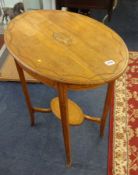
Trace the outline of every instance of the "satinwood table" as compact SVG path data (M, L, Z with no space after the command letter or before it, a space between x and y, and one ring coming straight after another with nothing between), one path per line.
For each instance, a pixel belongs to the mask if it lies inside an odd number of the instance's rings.
M54 10L39 10L35 11L30 11L18 16L10 22L5 32L5 42L10 54L14 57L26 100L30 115L31 125L34 126L35 122L34 112L53 112L57 118L61 119L66 154L67 164L69 167L71 164L71 150L70 143L69 124L74 125L81 125L85 119L95 122L100 125L100 135L103 136L107 114L110 108L110 101L113 91L114 82L126 69L128 62L128 51L126 46L122 39L113 31L98 21L82 15L69 12ZM95 88L108 83L107 93L104 106L102 117L94 117L84 114L82 110L78 105L68 98L67 94L68 90L81 90ZM46 109L32 106L29 95L24 75L23 70L41 82L57 89L58 97L52 99L50 108Z

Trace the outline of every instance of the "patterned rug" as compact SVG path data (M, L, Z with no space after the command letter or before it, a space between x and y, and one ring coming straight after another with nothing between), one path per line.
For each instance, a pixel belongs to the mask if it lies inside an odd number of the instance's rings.
M114 94L114 98L112 102L112 107L110 123L109 149L108 170L108 175L138 175L138 52L130 52L130 56L129 65L125 73L116 81L115 85Z

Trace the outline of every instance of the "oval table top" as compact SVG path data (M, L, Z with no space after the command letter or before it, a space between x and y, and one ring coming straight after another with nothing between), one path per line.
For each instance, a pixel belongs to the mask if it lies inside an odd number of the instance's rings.
M123 40L113 31L107 27L103 24L95 20L88 17L82 15L69 12L54 10L38 10L36 11L30 11L18 16L10 22L5 32L5 42L7 47L10 52L14 57L23 67L39 77L43 77L50 80L64 83L68 84L81 85L94 85L103 84L110 81L114 80L120 76L125 70L127 66L128 60L128 51L126 46Z

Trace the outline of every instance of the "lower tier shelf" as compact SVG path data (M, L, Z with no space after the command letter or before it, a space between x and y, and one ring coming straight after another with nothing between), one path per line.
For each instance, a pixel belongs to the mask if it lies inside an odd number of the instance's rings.
M68 113L69 120L69 124L74 125L79 125L83 123L84 119L84 115L82 110L76 103L69 99L68 100L68 111L69 115ZM57 97L53 99L52 99L51 103L51 107L52 111L58 119L61 119L60 113L59 102L59 98Z
M84 121L84 119L94 122L100 125L101 123L101 118L99 117L95 117L84 114L82 110L76 103L69 99L68 100L68 110L69 124L72 125L79 125L83 123ZM51 109L52 111L58 119L61 119L60 113L59 102L59 98L57 97L53 99L52 98L51 105Z

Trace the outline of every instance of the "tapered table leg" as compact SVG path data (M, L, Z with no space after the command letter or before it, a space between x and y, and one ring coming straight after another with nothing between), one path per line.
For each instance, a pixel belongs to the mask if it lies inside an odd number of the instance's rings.
M69 127L68 114L68 105L67 90L64 86L65 85L59 84L58 88L59 98L59 103L61 118L62 127L63 131L64 142L66 154L67 164L68 167L72 166L71 165L71 154L70 139Z
M31 123L31 126L34 126L35 122L34 112L31 102L29 94L27 87L27 85L25 79L24 73L22 69L16 60L15 61L17 69L20 79L22 85L22 89L25 97L27 106L29 111Z
M101 120L100 131L100 136L103 137L104 133L105 126L107 115L109 111L111 103L111 101L113 93L114 86L114 82L110 82L108 85L106 96L105 102L104 106L103 113Z

